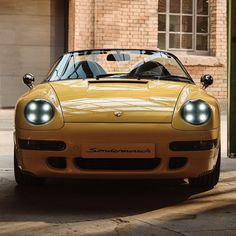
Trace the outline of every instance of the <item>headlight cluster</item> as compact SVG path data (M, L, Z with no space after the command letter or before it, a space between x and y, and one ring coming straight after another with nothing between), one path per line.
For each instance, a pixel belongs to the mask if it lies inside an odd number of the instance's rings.
M211 109L209 105L205 102L201 100L193 100L185 103L182 108L181 113L184 120L189 123L195 125L200 125L205 123L210 119L211 115Z
M28 103L25 108L25 117L28 122L34 124L38 125L47 123L48 122L53 118L54 112L53 106L48 102L49 101L39 99L37 100L33 100Z

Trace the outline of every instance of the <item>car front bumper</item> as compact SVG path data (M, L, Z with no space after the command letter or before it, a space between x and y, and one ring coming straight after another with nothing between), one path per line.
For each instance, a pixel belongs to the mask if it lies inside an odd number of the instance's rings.
M18 129L15 132L15 151L17 160L20 167L24 171L40 177L67 177L90 178L170 178L168 179L197 177L211 171L215 165L219 150L219 129L204 131L183 131L174 129L170 124L113 123L66 123L63 128L53 131L37 131ZM114 144L130 145L135 144L154 144L155 148L155 158L158 158L160 162L155 168L122 170L96 169L92 168L82 169L77 167L75 160L82 157L83 153L82 147L88 144L99 144L112 146ZM20 148L19 140L32 140L55 141L65 142L66 148L57 151L49 150L32 150ZM207 150L202 150L198 149L185 151L179 150L171 150L170 143L178 141L202 141L206 140L217 140L215 146ZM48 161L49 157L61 158L62 157L66 160L66 164L65 168L56 168L50 165ZM173 158L185 158L187 161L185 165L177 168L170 168L170 160ZM98 157L95 161L99 161Z

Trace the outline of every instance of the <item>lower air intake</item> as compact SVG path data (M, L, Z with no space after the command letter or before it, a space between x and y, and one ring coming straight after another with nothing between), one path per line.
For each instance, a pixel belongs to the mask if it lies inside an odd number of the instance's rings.
M21 149L29 150L46 151L61 151L65 150L66 146L66 144L65 143L61 141L43 140L31 140L19 139L18 142Z
M184 167L187 163L187 158L183 157L174 157L170 159L169 164L169 169L178 169Z
M48 157L47 161L49 165L50 166L54 168L61 169L65 169L67 164L66 162L66 158L64 157Z
M217 139L213 139L215 140L210 140L192 141L178 141L170 143L170 149L173 151L199 151L212 150L210 149L216 148L218 141Z
M88 170L114 170L118 171L127 170L148 170L153 169L159 166L160 162L160 158L152 158L154 159L146 158L90 158L84 159L86 158L75 158L75 164L78 168Z

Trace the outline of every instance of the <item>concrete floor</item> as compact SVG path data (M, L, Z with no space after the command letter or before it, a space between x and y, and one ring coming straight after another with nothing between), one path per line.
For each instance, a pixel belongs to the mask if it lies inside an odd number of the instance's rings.
M33 235L43 236L60 235L140 235L144 236L155 235L236 235L236 159L230 159L226 157L226 116L222 116L222 152L223 156L220 182L213 190L205 192L199 189L192 189L185 182L167 181L94 181L65 180L61 181L50 180L45 186L21 188L14 183L12 154L13 144L12 138L13 110L0 110L0 228L0 235L24 236Z

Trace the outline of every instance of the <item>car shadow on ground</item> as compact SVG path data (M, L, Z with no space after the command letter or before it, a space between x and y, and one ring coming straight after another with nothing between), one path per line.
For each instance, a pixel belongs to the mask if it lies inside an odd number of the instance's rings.
M12 192L8 193L7 197L0 199L0 211L4 214L0 214L0 221L11 221L11 219L22 221L36 221L40 220L46 222L56 223L62 217L64 222L72 222L79 219L81 221L121 217L130 216L156 210L169 206L175 205L183 202L193 195L205 191L202 189L191 188L185 181L168 181L164 180L160 181L150 181L138 180L132 181L128 180L117 181L91 180L87 181L69 180L51 180L41 186L29 187L24 187L16 186Z

